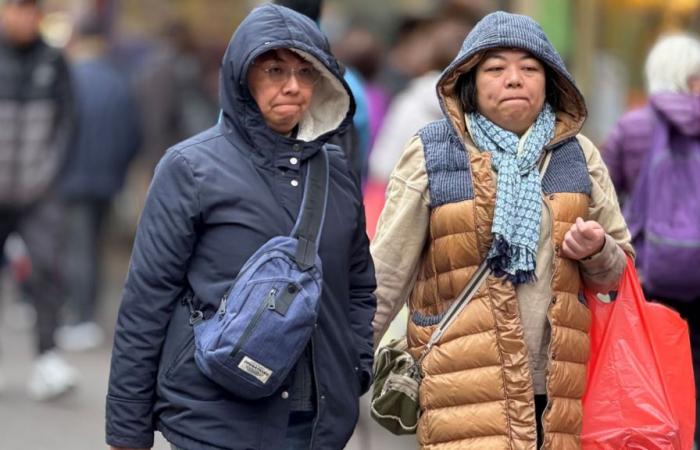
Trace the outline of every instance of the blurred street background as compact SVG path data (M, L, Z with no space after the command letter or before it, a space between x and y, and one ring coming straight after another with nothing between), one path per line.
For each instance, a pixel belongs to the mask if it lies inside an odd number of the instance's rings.
M114 189L99 199L100 220L95 233L95 298L87 316L79 317L68 306L58 342L62 357L77 370L79 381L76 390L49 402L31 399L25 388L34 363L33 313L25 298L22 285L32 267L23 242L15 237L6 244L0 300L0 450L89 450L104 448L104 409L112 335L136 225L155 165L169 146L216 123L218 114L218 73L221 57L236 26L251 9L262 2L247 0L45 0L41 32L49 43L62 49L69 62L76 67L96 49L127 87L134 102L134 114L124 113L136 121L134 139L122 143L126 157ZM337 56L349 68L359 74L364 85L370 129L365 151L365 194L369 236L373 234L382 205L386 182L404 144L419 127L439 115L433 82L454 54L472 25L486 13L499 9L530 15L540 22L574 75L588 103L589 117L583 132L600 147L618 118L626 111L646 101L643 70L644 60L651 45L663 32L700 29L700 0L325 0L321 23ZM372 423L365 408L349 449L384 450L417 448L413 437L394 438ZM406 318L400 315L389 334L399 336ZM72 288L68 274L65 292L55 292L70 304ZM69 273L73 265L70 251L61 260ZM170 449L158 434L155 450ZM76 247L68 230L64 240L67 249ZM100 37L100 46L80 37ZM405 116L408 110L422 113L420 117ZM71 217L71 201L64 214ZM86 229L77 227L78 236Z

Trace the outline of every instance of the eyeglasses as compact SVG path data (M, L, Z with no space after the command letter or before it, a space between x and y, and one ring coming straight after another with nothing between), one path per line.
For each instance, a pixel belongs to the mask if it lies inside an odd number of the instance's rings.
M321 76L320 72L314 68L309 66L304 66L296 68L292 68L287 66L275 65L267 67L258 66L254 64L253 65L262 71L270 82L276 84L283 84L287 83L292 75L294 75L297 81L304 86L313 86L318 82Z

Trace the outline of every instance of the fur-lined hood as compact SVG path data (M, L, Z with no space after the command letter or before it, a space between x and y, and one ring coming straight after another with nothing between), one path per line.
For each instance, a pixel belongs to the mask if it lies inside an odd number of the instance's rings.
M254 147L264 146L282 138L267 127L260 111L248 87L247 76L250 65L259 55L274 49L284 48L292 50L314 65L322 74L321 80L316 84L310 106L300 121L296 139L283 138L307 142L317 140L324 142L333 131L347 126L351 122L355 107L349 88L343 79L339 64L330 52L330 47L326 38L315 23L305 16L283 6L267 4L253 10L239 26L232 38L223 59L220 80L220 99L225 125L232 126Z

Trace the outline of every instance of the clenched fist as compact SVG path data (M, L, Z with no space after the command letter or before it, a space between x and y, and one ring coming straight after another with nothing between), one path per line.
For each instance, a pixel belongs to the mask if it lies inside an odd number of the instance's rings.
M565 236L562 245L562 255L573 260L580 260L597 253L602 250L605 242L605 231L600 224L595 221L584 221L582 218L578 217Z

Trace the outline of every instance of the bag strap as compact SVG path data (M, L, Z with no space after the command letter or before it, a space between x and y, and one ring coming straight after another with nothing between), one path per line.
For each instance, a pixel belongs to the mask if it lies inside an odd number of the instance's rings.
M302 270L306 270L314 265L320 238L321 230L324 222L327 203L329 178L329 166L325 144L310 160L305 183L303 198L297 220L290 235L298 240L295 260Z
M417 365L420 367L423 360L435 343L439 341L447 329L454 321L468 304L483 282L487 279L491 272L485 259L480 265L477 270L463 290L445 313L431 336L423 352L417 361Z

